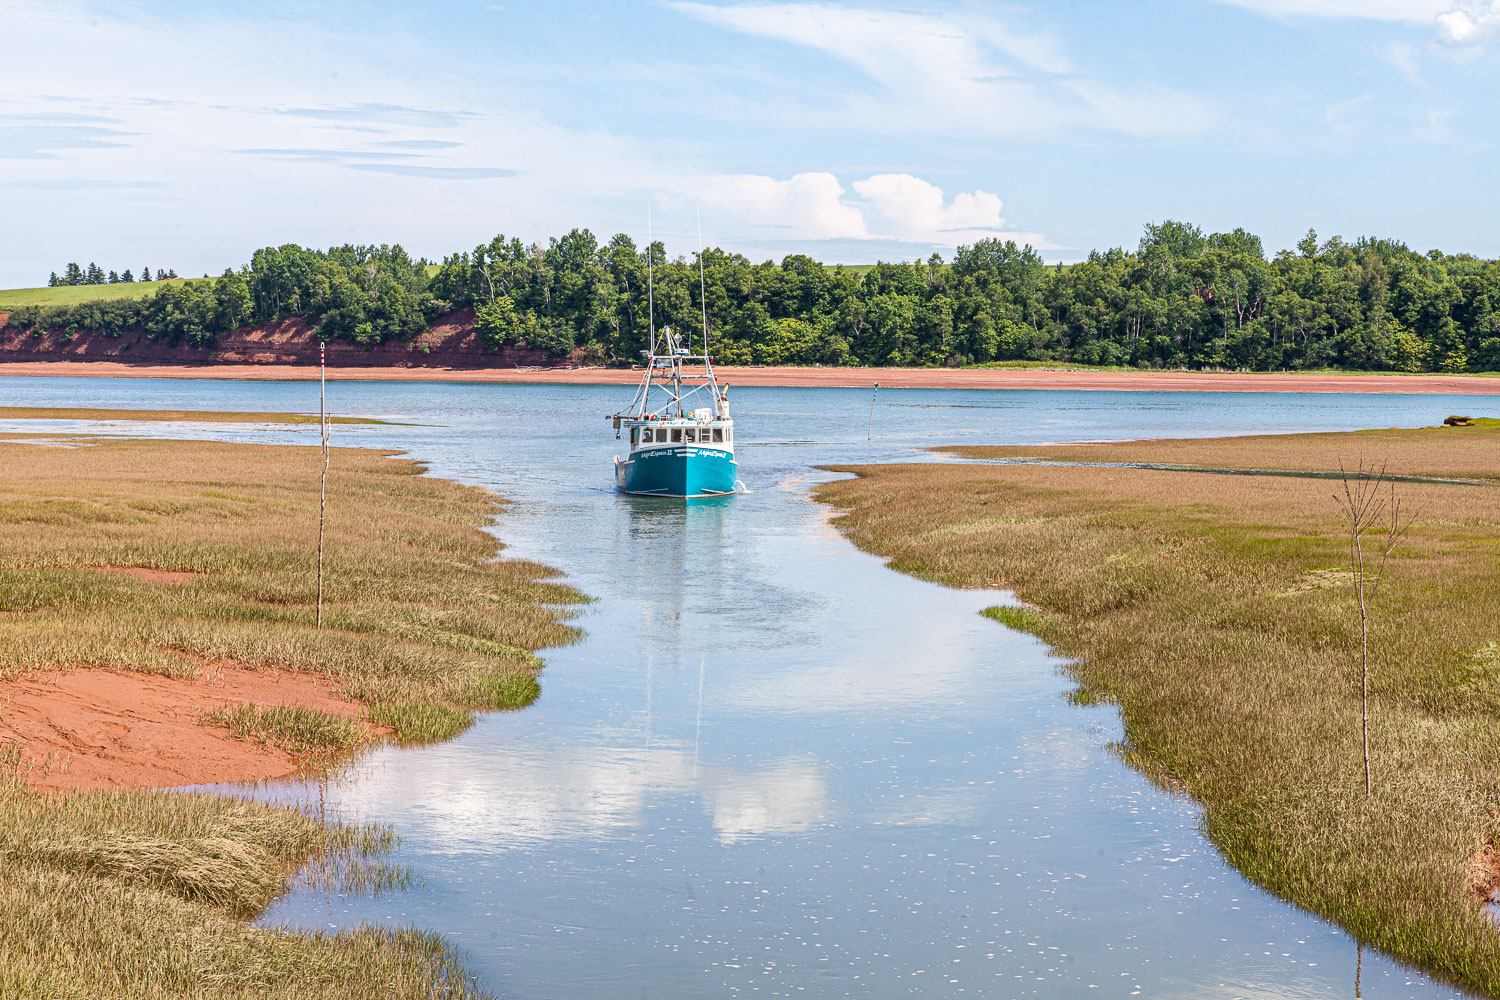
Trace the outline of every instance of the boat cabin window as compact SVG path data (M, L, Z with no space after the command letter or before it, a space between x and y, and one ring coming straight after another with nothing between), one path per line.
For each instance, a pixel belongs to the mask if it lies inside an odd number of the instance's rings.
M714 428L712 431L712 441L716 443L722 443L724 439L724 432L722 428Z
M630 434L630 443L633 448L639 443L639 428L632 427Z
M696 443L697 430L690 428L685 431L685 441L688 443Z
M671 440L675 443L680 443L682 440L682 428L674 428L671 432Z
M642 436L641 437L642 443L651 443L653 439L653 432L651 428L647 427L641 429Z

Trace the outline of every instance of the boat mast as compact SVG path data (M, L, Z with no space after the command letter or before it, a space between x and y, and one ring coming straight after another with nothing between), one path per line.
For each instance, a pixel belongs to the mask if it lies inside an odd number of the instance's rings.
M648 197L648 238L646 250L648 269L648 362L646 376L642 391L638 416L644 417L649 407L652 381L654 377L656 342L654 323L654 296L653 239L651 209L651 201Z
M695 211L697 220L698 249L700 277L700 301L702 312L702 333L705 368L712 383L712 373L709 355L709 329L706 308L706 284L704 274L703 244L701 226L701 207L695 202Z
M648 198L648 239L647 248L648 276L648 316L649 338L648 346L650 355L654 363L655 351L654 302L653 260L652 228L651 221L651 202Z

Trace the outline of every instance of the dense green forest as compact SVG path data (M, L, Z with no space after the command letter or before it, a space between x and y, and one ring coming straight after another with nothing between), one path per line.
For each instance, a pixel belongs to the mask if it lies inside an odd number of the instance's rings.
M1500 262L1433 251L1422 255L1391 239L1321 240L1315 234L1268 258L1258 238L1244 231L1206 234L1191 224L1170 221L1147 226L1136 250L1095 251L1076 265L1047 265L1032 248L990 239L960 248L949 262L935 254L924 263L880 264L861 273L796 255L755 265L741 255L710 248L703 255L712 354L723 364L949 365L1030 359L1105 365L1255 369L1337 368L1456 372L1500 369ZM629 237L619 234L603 245L587 230L575 230L542 246L502 236L431 268L396 246L344 246L320 252L291 245L257 251L249 264L214 280L164 287L148 298L17 309L8 322L24 329L100 330L114 337L135 329L176 343L211 344L218 334L241 325L302 315L322 337L369 345L413 338L444 313L471 306L485 347L522 346L598 362L635 359L647 338L647 255ZM697 258L668 261L660 242L651 245L656 323L699 338L702 327Z

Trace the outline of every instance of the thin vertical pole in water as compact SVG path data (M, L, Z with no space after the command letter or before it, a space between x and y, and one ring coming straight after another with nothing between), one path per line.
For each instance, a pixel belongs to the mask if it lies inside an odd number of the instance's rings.
M878 395L879 382L874 383L874 392L872 395L872 401L869 422L867 429L867 442L872 440L873 419L873 415L875 407L875 402Z
M701 209L695 202L695 212L697 216L697 226L700 276L700 300L702 311L703 335L703 347L706 367L708 365L709 343L709 332L706 308L706 288L704 274L703 245L701 227Z
M329 463L328 440L328 426L326 412L326 343L320 341L320 430L322 461L320 484L320 501L317 558L317 594L316 627L320 630L322 617L324 561L323 556L326 507L326 480Z

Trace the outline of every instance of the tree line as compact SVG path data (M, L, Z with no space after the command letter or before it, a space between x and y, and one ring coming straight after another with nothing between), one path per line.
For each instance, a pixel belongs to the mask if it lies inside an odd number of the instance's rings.
M929 366L1027 360L1105 365L1276 370L1322 368L1457 372L1500 369L1500 262L1463 254L1417 253L1395 239L1321 239L1311 231L1294 248L1268 255L1257 237L1243 230L1210 234L1186 222L1147 225L1136 247L1094 251L1078 264L1048 265L1032 247L991 239L958 248L953 257L852 269L795 255L755 264L741 254L711 248L702 252L710 349L720 363ZM116 336L130 329L202 345L235 326L301 315L314 324L318 336L370 345L411 339L444 313L470 307L484 349L518 346L599 363L635 360L648 341L647 271L654 272L654 320L701 342L704 305L696 257L668 260L660 241L644 249L623 233L602 244L587 230L575 230L541 245L502 235L434 265L412 260L400 246L343 246L320 252L292 245L259 250L248 264L214 279L164 287L146 299L17 310L9 322L30 328L99 329Z
M85 268L73 261L65 266L62 276L55 271L50 274L46 287L58 287L88 285L146 282L153 281L150 267L141 268L141 276L138 280L130 269L126 269L122 272L110 271L106 274L97 264L92 262ZM173 270L158 269L154 280L161 281L178 278L178 274Z

